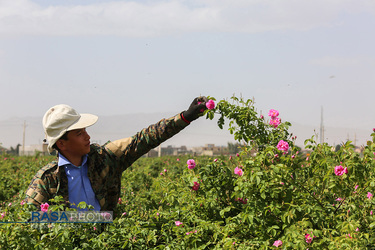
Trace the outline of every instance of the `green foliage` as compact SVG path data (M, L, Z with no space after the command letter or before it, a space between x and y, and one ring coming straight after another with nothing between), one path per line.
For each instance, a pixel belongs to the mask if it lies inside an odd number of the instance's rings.
M212 120L216 114L220 115L218 122L218 126L222 129L226 121L229 120L229 132L234 135L234 139L240 142L242 142L249 146L255 147L262 150L269 145L275 145L282 139L286 141L289 137L288 129L291 124L288 122L281 123L276 129L265 122L264 117L259 115L256 111L254 105L254 101L250 99L246 100L234 96L231 97L232 103L226 100L220 100L214 110L206 110L206 117Z
M122 174L122 195L117 208L113 224L42 224L38 225L22 224L0 224L0 245L6 249L101 249L105 248L122 249L276 249L273 242L282 240L281 249L372 249L375 244L374 198L368 198L368 192L374 193L375 181L375 132L360 155L349 142L336 147L325 144L317 144L313 138L305 141L306 153L294 144L294 139L288 132L289 122L281 123L277 128L270 126L266 120L257 114L250 99L246 101L233 97L231 103L225 100L218 102L215 109L206 111L207 118L212 119L219 114L219 128L229 121L229 129L242 148L236 156L205 157L179 156L155 158L141 158ZM51 157L2 157L0 161L0 194L2 222L26 221L36 208L21 204L26 189L32 177L40 167L51 161ZM52 211L62 210L61 196L50 201ZM277 144L282 139L290 145L288 152L277 150ZM334 168L339 165L347 168L347 173L336 175ZM194 159L197 166L193 169L187 169L187 159ZM233 173L236 166L243 170L242 176ZM181 221L182 225L177 226L175 221ZM308 234L312 241L305 241ZM81 207L88 206L82 202Z

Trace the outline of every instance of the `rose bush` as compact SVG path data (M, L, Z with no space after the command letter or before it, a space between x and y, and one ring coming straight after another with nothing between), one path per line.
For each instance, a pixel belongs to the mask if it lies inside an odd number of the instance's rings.
M327 144L318 144L313 137L305 141L306 152L295 145L295 137L288 132L290 123L284 121L276 127L255 111L252 100L245 100L233 97L231 102L227 100L220 100L213 109L204 111L208 119L218 118L218 125L221 129L228 122L230 132L242 147L240 154L209 157L181 156L177 157L141 158L125 171L122 177L122 195L117 208L113 224L46 224L6 223L0 224L0 245L6 249L101 249L105 248L124 249L211 249L370 249L375 247L374 216L375 158L375 132L371 135L361 154L354 151L354 147L349 141L336 148ZM38 168L50 161L52 157L15 157L5 156L0 158L1 197L0 222L26 222L30 217L30 212L38 209L21 203L28 184ZM61 196L49 201L48 211L62 210ZM274 109L270 118L283 115ZM277 147L282 140L283 148Z

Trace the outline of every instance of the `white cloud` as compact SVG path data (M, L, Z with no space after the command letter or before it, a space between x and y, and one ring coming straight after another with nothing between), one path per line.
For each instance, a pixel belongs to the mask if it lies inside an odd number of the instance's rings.
M182 0L160 1L150 1L142 3L134 1L124 1L106 2L72 6L68 5L57 5L43 6L36 4L29 0L0 0L0 35L4 36L11 35L105 35L132 36L153 36L191 32L245 32L249 33L279 30L304 30L317 27L339 24L338 17L341 13L354 11L359 12L365 11L375 13L375 3L371 0L318 0L312 1L290 0L204 0L186 1Z

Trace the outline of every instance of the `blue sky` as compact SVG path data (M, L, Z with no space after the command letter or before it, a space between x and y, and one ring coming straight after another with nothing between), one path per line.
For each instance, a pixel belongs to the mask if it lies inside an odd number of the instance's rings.
M333 0L299 1L291 0L277 1L273 0L161 1L128 1L14 0L10 1L0 0L0 102L0 127L4 132L10 124L1 122L13 117L42 116L49 107L61 103L69 104L79 111L103 115L169 112L173 114L187 108L194 97L201 94L215 97L219 100L235 95L255 99L257 109L265 114L270 108L278 109L283 119L299 124L319 128L321 107L324 107L324 122L326 127L334 127L358 129L357 138L362 142L368 139L375 122L373 94L375 90L375 33L375 2L370 0ZM326 136L338 141L344 140L349 132L330 135L327 130ZM364 134L360 130L369 132Z

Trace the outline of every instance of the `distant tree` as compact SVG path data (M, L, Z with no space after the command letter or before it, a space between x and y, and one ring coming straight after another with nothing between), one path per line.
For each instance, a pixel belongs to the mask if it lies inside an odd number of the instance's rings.
M241 144L239 143L234 143L228 142L228 153L231 154L235 154L240 152L241 150Z
M11 147L9 153L13 155L19 155L19 149L21 145L22 144L17 144L16 148Z

